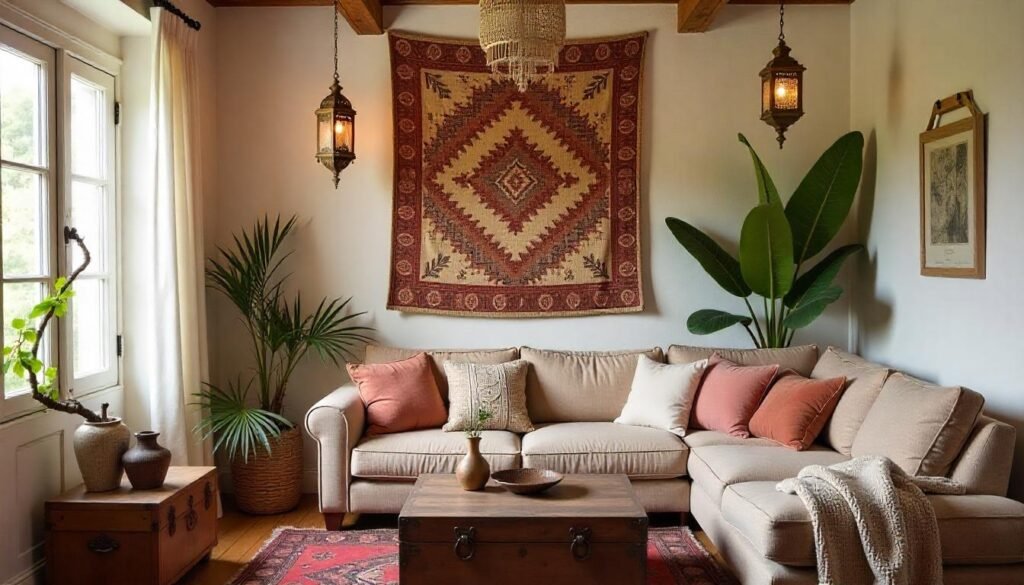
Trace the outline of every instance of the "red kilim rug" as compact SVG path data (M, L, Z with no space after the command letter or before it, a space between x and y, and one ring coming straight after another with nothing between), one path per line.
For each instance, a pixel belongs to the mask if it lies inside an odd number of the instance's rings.
M534 82L522 93L511 82L492 75L478 42L422 37L394 33L390 34L395 152L391 276L387 308L410 312L493 317L559 316L642 311L639 189L641 88L646 34L566 43L556 71Z
M389 529L337 531L333 532L307 529L284 528L278 530L249 564L232 580L232 585L389 585L398 583L398 549L397 530ZM648 585L737 585L737 581L726 571L719 567L687 528L650 528L648 550Z

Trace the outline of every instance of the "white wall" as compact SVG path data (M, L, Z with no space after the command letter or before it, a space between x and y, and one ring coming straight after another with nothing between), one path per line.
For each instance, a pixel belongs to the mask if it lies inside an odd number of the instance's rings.
M857 0L851 8L851 126L870 134L868 151L877 157L877 166L865 172L861 227L868 242L870 260L860 266L861 286L857 293L860 347L865 355L942 383L966 385L986 395L988 412L1024 430L1024 402L1021 398L1024 315L1018 297L1024 285L1024 200L1021 196L1024 174L1021 157L1024 126L1024 39L1019 30L1024 20L1024 3L1016 0ZM982 110L988 113L988 214L987 280L968 280L922 277L919 273L919 139L934 100L971 88ZM1019 432L1013 494L1024 497L1024 432Z
M231 232L246 227L265 213L297 214L302 220L295 239L294 282L307 300L326 295L352 295L354 306L367 312L381 342L412 347L468 347L524 345L560 348L606 348L645 347L679 342L747 346L750 341L741 330L698 339L685 331L685 318L695 309L713 307L741 310L742 305L719 289L673 239L664 224L665 216L680 216L734 242L746 211L756 203L756 187L749 156L735 136L743 131L757 146L784 193L790 193L816 157L849 126L849 24L847 7L795 7L787 10L787 36L796 56L807 65L806 117L791 129L785 150L777 149L774 131L759 120L759 71L770 57L777 33L777 11L770 7L726 7L712 32L701 35L676 34L676 6L569 6L569 35L578 38L650 30L644 102L642 197L647 310L642 314L561 319L490 320L401 314L384 309L388 285L392 190L392 131L389 57L385 36L356 36L343 24L341 74L345 92L358 110L358 161L342 174L340 190L334 192L328 172L314 162L314 109L328 92L331 76L331 8L227 8L218 10L217 64L218 170L216 244L226 244ZM468 38L477 36L477 8L432 6L385 9L385 22L390 29ZM243 371L245 344L235 323L235 313L220 299L211 296L210 327L213 378L221 382ZM308 407L345 379L341 370L309 364L294 376L286 415L298 421ZM848 309L842 301L796 341L848 345ZM307 467L314 462L315 446L307 440Z

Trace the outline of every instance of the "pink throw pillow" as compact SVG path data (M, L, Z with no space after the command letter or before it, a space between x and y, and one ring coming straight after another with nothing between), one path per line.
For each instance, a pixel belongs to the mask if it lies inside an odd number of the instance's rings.
M430 358L423 352L407 359L389 363L369 364L348 364L347 369L350 377L358 386L360 396L366 408L367 435L386 434L425 428L438 428L447 421L447 413L433 372Z
M697 395L691 416L691 425L698 428L723 432L741 438L748 438L750 434L748 424L778 371L779 365L759 366L742 366L722 358L715 354L710 361Z
M786 447L800 451L809 448L820 433L831 416L846 386L846 378L814 379L806 378L789 369L775 381L761 405L750 420L750 431L753 436L770 439Z

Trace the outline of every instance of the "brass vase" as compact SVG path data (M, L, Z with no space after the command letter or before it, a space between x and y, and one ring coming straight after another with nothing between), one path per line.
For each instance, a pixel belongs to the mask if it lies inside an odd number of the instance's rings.
M490 466L481 454L479 447L481 437L467 437L467 453L456 467L456 476L463 489L467 491L478 491L484 488L490 478Z

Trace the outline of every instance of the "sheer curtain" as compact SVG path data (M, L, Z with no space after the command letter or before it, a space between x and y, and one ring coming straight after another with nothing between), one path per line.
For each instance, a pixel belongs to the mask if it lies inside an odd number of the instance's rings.
M172 453L172 465L213 465L210 442L201 440L192 432L202 415L193 395L208 376L203 266L201 174L199 144L198 63L197 50L198 32L188 27L181 19L157 7L150 12L153 25L150 107L150 169L152 191L126 194L132 201L125 206L125 291L127 348L125 358L126 389L141 402L148 403L149 424L161 434L161 441Z

